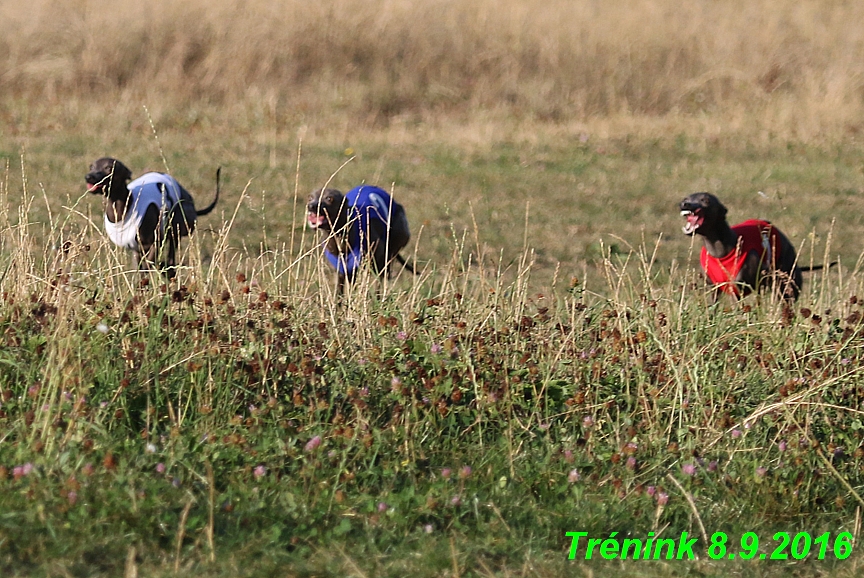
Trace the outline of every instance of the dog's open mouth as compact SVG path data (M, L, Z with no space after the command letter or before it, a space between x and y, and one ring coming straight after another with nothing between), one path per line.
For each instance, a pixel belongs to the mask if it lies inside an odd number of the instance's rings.
M317 229L326 226L327 222L327 217L323 214L318 214L310 211L307 215L308 223L310 228Z
M102 188L102 184L100 183L94 183L92 184L88 184L87 192L90 193L94 193L98 191Z
M685 217L687 220L686 224L682 227L682 231L687 235L693 235L702 225L704 221L704 217L701 210L697 209L696 211L685 210L681 210L681 216Z

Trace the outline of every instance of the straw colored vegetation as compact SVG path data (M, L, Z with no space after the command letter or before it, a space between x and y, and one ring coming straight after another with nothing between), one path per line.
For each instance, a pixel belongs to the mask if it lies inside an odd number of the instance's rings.
M842 531L860 540L864 490L864 270L864 175L860 143L864 73L864 8L857 2L528 2L479 0L296 2L36 2L0 5L0 576L190 576L340 575L373 576L750 575L857 575L861 548L839 562L832 545ZM841 259L831 272L808 274L800 302L791 307L766 297L708 305L691 241L681 236L676 201L696 189L717 193L733 219L767 217L785 230L806 264ZM130 270L130 257L103 236L99 200L83 192L88 162L107 153L123 160L136 173L168 169L205 205L213 192L215 167L223 165L223 201L182 246L183 265L176 280ZM302 227L304 195L330 178L342 190L366 180L390 189L407 210L415 240L407 254L422 272L381 282L364 275L339 304L316 237ZM695 561L615 562L567 560L569 530L593 537L699 537ZM831 534L826 558L751 561L707 559L710 535L722 531L739 554L742 533L757 532L760 553L773 554L775 532Z
M494 108L513 115L550 120L566 120L622 114L726 113L736 125L760 116L765 125L811 135L825 128L861 131L864 66L864 8L858 2L782 1L677 2L670 0L572 1L468 0L324 0L319 2L262 0L244 2L159 0L152 2L91 0L76 2L37 0L26 3L5 2L0 9L0 69L4 90L45 98L124 93L136 99L225 102L250 97L284 104L301 116L334 109L378 123L403 115L423 117L434 113Z

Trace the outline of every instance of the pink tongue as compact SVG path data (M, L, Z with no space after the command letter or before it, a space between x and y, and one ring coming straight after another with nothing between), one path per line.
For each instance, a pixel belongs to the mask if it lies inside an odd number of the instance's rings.
M325 222L325 217L322 215L317 215L313 213L308 213L308 221L310 225L314 227L318 227L322 226Z

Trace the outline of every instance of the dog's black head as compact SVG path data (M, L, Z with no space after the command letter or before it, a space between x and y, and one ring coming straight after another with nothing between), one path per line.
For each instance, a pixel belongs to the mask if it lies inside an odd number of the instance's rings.
M88 193L107 195L111 198L124 198L129 194L126 186L132 175L131 171L121 162L112 158L104 157L93 162L90 167L90 171L85 175L85 180L88 185Z
M711 228L725 221L727 212L726 208L715 195L704 192L698 192L685 197L679 204L680 213L688 220L682 229L685 235L691 236L698 233L703 227Z
M307 203L307 220L310 227L327 232L339 229L347 220L348 207L345 197L339 190L326 188L313 191Z

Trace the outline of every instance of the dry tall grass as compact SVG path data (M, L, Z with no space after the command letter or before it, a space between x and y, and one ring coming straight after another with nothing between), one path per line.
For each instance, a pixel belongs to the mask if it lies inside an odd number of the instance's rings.
M320 0L250 0L246 2L159 0L141 3L130 0L35 0L0 3L0 78L5 91L48 98L126 92L142 97L223 102L246 98L271 99L310 113L332 106L374 121L421 112L500 108L511 114L551 120L578 119L619 114L652 115L706 112L755 113L772 124L830 126L852 131L864 130L864 3L768 0L699 1L651 0L584 1L552 0L538 4L524 0Z

